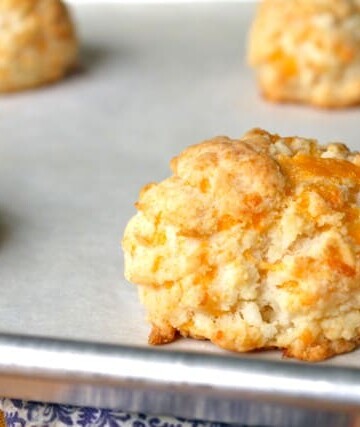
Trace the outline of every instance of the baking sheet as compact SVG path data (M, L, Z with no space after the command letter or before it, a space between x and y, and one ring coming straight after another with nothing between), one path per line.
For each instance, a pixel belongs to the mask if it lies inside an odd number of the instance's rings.
M162 179L169 174L168 161L186 146L216 135L240 136L250 128L259 126L281 134L315 137L323 142L343 140L353 149L360 149L359 130L360 110L326 111L297 106L269 104L260 98L252 74L245 61L246 36L255 6L250 3L223 3L168 5L111 4L99 3L73 5L82 45L79 71L63 82L40 90L0 97L0 165L1 169L0 192L0 333L17 334L146 348L148 328L134 287L124 280L120 240L127 221L135 212L133 206L139 190L145 183ZM208 343L182 339L158 350L162 352L185 351L209 354L230 355ZM341 367L359 367L359 351L332 359L323 364ZM236 356L241 359L282 361L279 351Z

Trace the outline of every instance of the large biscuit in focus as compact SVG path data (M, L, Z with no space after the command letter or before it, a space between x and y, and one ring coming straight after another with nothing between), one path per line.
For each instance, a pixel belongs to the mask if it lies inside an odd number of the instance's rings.
M150 343L157 344L173 341L175 334L209 340L226 349L242 352L275 347L283 350L285 355L311 361L321 360L353 349L358 345L360 332L360 155L351 152L342 144L319 145L315 140L293 137L286 138L256 129L236 141L222 136L188 148L171 162L173 175L160 183L147 185L142 191L137 206L138 212L129 222L124 234L125 272L127 279L139 285L140 297L146 308L152 328Z
M51 83L63 77L74 65L76 61L78 47L74 28L67 9L61 0L0 0L0 92L8 92L21 90Z
M344 107L360 103L360 0L262 0L251 30L249 44L249 62L255 69L261 90L265 97L274 101L286 101L312 104L319 107L334 108Z

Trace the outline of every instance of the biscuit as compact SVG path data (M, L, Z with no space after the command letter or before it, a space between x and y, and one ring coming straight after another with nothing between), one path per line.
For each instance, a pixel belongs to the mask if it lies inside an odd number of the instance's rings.
M273 101L277 101L306 103L325 108L340 108L360 103L360 0L263 0L258 9L250 34L248 55L250 65L255 69L259 85L264 96Z
M74 26L73 26L68 12L62 0L1 0L0 5L0 92L8 92L21 90L51 83L61 78L74 66L77 55L77 43Z
M209 340L223 348L239 352L278 347L286 356L311 361L319 361L336 354L350 351L358 345L360 334L360 156L339 143L321 146L316 140L275 135L256 128L239 140L219 137L188 148L171 162L172 176L159 183L144 186L136 205L138 212L129 222L124 232L125 275L128 280L137 284L141 300L145 306L152 329L149 340L152 345L171 342L179 332L183 336Z

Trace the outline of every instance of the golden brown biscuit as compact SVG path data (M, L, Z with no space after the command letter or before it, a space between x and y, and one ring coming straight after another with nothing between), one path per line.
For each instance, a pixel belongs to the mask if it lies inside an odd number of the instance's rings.
M21 90L53 82L63 77L75 63L77 54L77 44L75 31L64 3L60 0L0 0L0 91L4 92Z
M343 145L336 142L322 147L314 140L295 137L282 137L255 128L239 140L219 137L188 148L171 162L173 176L159 183L146 186L141 192L137 205L138 212L129 222L124 234L125 272L127 279L139 285L140 297L147 310L152 329L149 340L153 345L173 341L177 332L184 336L210 340L223 348L240 352L274 347L282 349L286 356L312 361L322 360L336 354L350 351L358 345L360 334L360 154L351 152Z
M360 0L262 0L250 34L249 55L249 62L255 68L261 89L265 97L274 101L290 101L307 103L322 107L344 107L360 103Z

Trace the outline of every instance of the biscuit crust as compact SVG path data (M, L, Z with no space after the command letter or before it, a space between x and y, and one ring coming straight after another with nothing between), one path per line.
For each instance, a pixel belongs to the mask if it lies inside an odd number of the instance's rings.
M360 104L360 0L262 0L250 32L248 57L250 65L255 69L260 88L265 97L276 102L293 102L306 103L325 108L340 108Z
M72 23L67 9L61 0L1 0L0 5L0 92L11 92L30 88L51 83L60 79L75 65L78 49L75 29Z
M283 137L255 128L238 140L219 137L188 148L171 162L173 175L159 183L145 186L136 205L138 212L127 225L122 243L125 256L125 275L128 280L137 284L141 301L145 305L152 328L149 341L152 345L170 342L178 335L208 340L225 349L241 352L275 347L283 350L285 356L311 361L323 360L336 354L350 351L358 345L360 334L360 155L352 152L343 144L333 143L322 146L315 140L296 137Z

